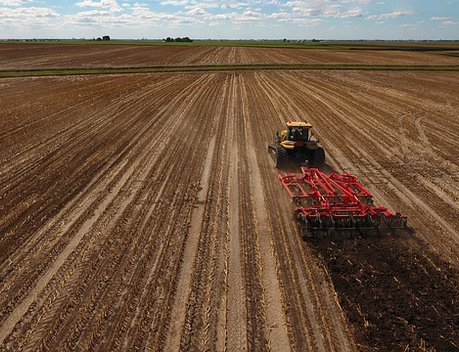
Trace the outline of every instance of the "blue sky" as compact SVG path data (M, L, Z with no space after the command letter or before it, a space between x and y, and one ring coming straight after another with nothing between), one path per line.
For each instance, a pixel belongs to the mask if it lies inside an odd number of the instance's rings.
M188 36L192 38L235 39L310 39L314 38L325 39L459 39L459 0L405 0L399 1L377 0L291 0L287 1L273 0L208 0L204 1L186 0L133 1L127 0L0 0L0 38L92 38L108 34L113 38L163 38L169 36Z

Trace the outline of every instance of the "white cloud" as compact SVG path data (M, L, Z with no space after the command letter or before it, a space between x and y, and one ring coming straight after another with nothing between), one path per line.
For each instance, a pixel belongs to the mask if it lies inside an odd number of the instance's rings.
M198 4L188 5L183 8L189 11L203 10L205 9L218 8L219 6L215 3L200 3Z
M81 7L104 7L111 6L117 1L110 1L104 0L97 2L98 1L89 0L85 0L75 4L76 6Z
M447 27L454 26L458 24L452 17L443 17L433 16L435 17L431 17L431 20L439 23L439 25L443 27Z
M296 24L302 26L312 26L320 24L323 20L318 18L308 18L300 17L293 13L285 12L277 12L279 13L274 13L269 16L268 17L278 22L285 23Z
M34 19L41 18L48 18L57 17L60 15L52 9L48 8L34 7L22 7L20 8L0 8L2 15L0 18L0 23L2 18L9 18L22 19L30 21Z
M0 5L13 6L18 6L23 5L23 4L32 2L32 0L0 0Z
M397 12L386 13L378 15L371 15L365 18L368 20L372 20L378 22L386 20L393 19L400 17L408 16L414 14L410 11L395 11Z
M369 0L318 0L314 2L299 0L292 1L289 1L282 6L290 8L292 12L297 14L298 16L313 17L345 18L360 17L364 16L364 12L362 8L358 7L349 8L347 5L353 3L369 3Z
M223 9L239 9L244 8L250 6L247 2L226 2L220 6L222 10Z
M50 8L40 7L0 7L0 28L5 28L9 31L23 32L31 28L33 28L37 30L43 28L48 28L49 31L54 32L52 28L55 28L56 20L59 16L57 12Z
M415 24L401 24L400 27L408 30L413 30L417 28L417 25Z
M236 14L234 17L236 23L245 22L249 22L258 21L264 18L265 15L261 12L249 10L245 11L241 14Z
M354 8L352 9L347 11L340 15L341 18L348 18L357 17L361 17L365 14L363 14L363 10L360 8Z
M123 11L123 7L119 5L117 1L115 0L105 0L97 1L89 0L85 0L74 4L78 7L86 8L84 7L103 9L104 11L108 11L112 13L119 13Z
M195 2L194 1L186 0L167 0L165 1L161 1L160 4L164 6L170 5L171 6L185 6L191 4L195 4Z
M209 15L209 13L203 8L199 6L195 6L188 10L187 13L187 14L191 16L196 16L201 17Z
M97 1L89 0L85 0L74 4L78 7L88 7L101 8L108 9L112 12L120 12L122 11L122 7L120 6L116 0L105 0Z
M457 22L456 22L452 20L447 20L440 23L442 24L440 25L445 26L453 26L457 25Z

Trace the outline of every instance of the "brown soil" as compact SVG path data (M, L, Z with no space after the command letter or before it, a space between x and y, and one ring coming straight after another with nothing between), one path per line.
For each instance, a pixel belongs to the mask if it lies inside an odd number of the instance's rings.
M428 347L453 350L457 344L457 272L459 260L459 164L457 158L458 140L459 76L454 73L296 72L207 73L19 78L1 79L0 128L0 344L2 350L124 350L131 349L174 350L315 350L319 351L398 350ZM326 246L302 242L293 214L293 207L279 180L265 147L285 121L299 117L310 120L327 153L328 168L351 172L374 193L378 202L407 215L414 234L410 239L392 237L378 241L331 242ZM394 309L379 319L388 306ZM361 329L365 318L371 327Z
M95 68L118 67L149 67L159 65L202 65L225 64L365 64L394 65L398 64L411 65L450 65L459 64L459 58L438 53L411 52L403 51L360 50L356 51L346 50L290 49L278 48L195 46L191 47L181 46L176 47L164 46L159 47L151 46L95 45L35 45L1 44L0 49L0 70L17 70L59 68Z
M374 350L403 351L422 350L453 351L459 349L459 276L457 270L424 247L420 248L410 245L411 239L382 236L375 238L352 238L337 240L309 240L324 259L340 299L340 304L346 311L364 350L369 347Z

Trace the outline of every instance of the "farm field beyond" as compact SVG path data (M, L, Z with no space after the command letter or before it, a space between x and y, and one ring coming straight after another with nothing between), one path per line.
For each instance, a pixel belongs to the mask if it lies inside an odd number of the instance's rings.
M256 71L236 73L184 73L14 78L0 79L0 350L102 350L292 351L421 350L425 347L447 352L459 349L459 158L459 74L452 72L421 72ZM413 234L362 240L302 241L293 213L294 207L281 185L266 149L275 132L291 119L309 120L327 153L327 171L351 172L375 194L376 202L407 215ZM175 57L157 55L156 48L99 47L73 57L70 46L52 55L21 55L0 61L0 69L120 65L135 61L139 65L236 62L308 62L311 51L250 48L184 48ZM418 53L338 53L325 51L313 59L323 62L383 62L458 64L458 58ZM0 46L0 58L5 58L7 46ZM53 46L37 46L37 50L53 50ZM109 49L110 61L99 54Z
M262 48L254 47L208 46L143 46L121 45L89 45L17 44L0 44L0 70L62 69L77 68L141 67L187 65L220 65L263 64L354 64L377 65L459 65L458 51L425 51L421 52L402 50L410 47L400 47L400 50L381 50L313 49Z

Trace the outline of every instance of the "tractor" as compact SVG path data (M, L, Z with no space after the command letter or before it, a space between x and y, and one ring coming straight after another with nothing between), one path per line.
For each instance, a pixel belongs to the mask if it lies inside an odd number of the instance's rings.
M276 132L275 139L273 144L268 145L268 151L274 161L277 168L281 169L286 166L287 162L293 160L305 164L309 167L322 168L325 163L325 153L323 148L319 146L319 142L311 133L312 125L309 123L293 121L287 123L287 129Z

